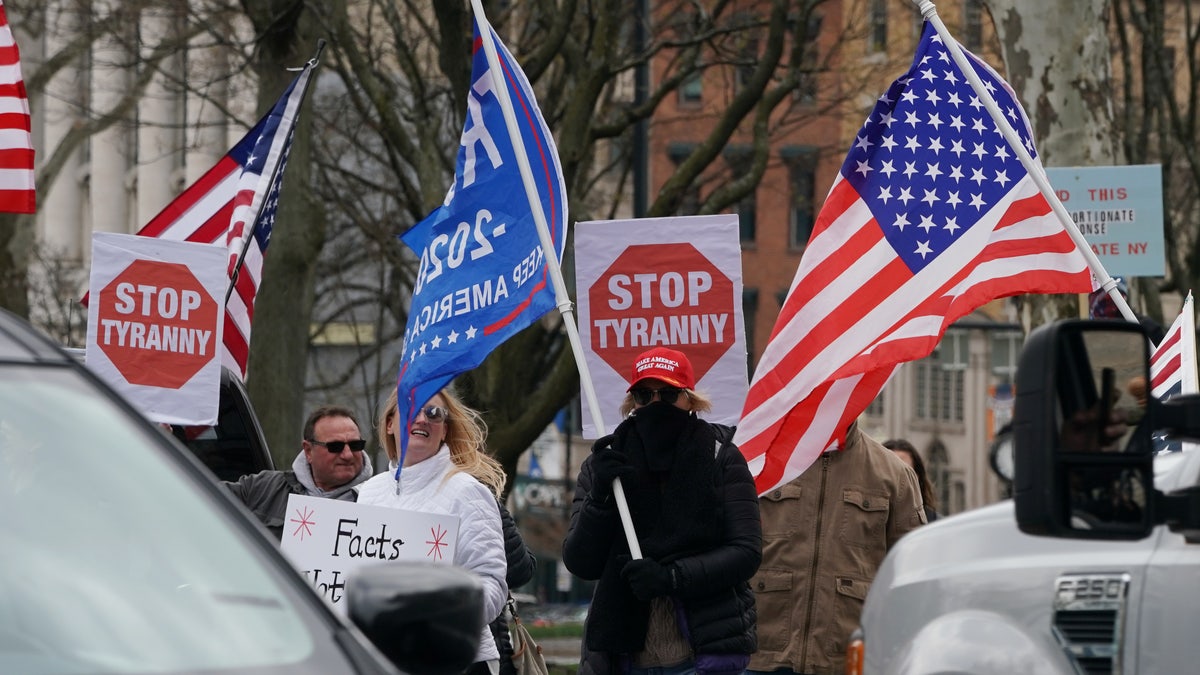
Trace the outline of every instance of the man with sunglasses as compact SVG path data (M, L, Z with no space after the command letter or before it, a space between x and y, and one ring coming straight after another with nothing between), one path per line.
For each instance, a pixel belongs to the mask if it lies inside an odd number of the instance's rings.
M276 537L281 540L288 499L291 494L355 501L356 494L352 488L373 476L372 465L365 452L366 445L353 412L346 407L331 405L317 408L308 416L303 429L302 449L293 462L291 471L265 471L241 477L237 482L225 482L226 487L245 504Z
M563 548L563 562L576 577L597 582L586 623L580 675L740 675L756 647L754 595L748 583L763 557L757 494L746 461L732 440L732 428L704 421L696 415L711 410L711 401L695 389L694 371L685 353L659 346L634 359L627 395L619 410L625 418L611 434L596 441L578 476L568 533ZM643 557L632 561L613 497L613 480L620 477Z

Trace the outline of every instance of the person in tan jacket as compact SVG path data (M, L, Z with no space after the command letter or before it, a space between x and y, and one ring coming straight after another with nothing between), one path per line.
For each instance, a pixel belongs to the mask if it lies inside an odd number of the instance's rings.
M920 491L914 471L882 445L859 430L856 422L848 430L844 449L825 453L800 477L760 497L763 541L763 562L751 582L758 609L758 650L751 658L747 673L841 675L848 637L856 627L870 583L889 549L905 534L926 522Z

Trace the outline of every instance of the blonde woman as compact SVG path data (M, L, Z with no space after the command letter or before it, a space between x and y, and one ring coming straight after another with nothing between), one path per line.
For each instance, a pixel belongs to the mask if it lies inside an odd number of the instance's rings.
M459 523L454 564L474 573L484 583L484 624L499 616L509 595L506 580L507 562L497 499L504 482L504 472L496 461L482 452L487 430L479 414L465 405L446 388L418 410L412 425L405 429L400 421L394 389L380 415L378 427L379 438L387 453L392 471L374 476L360 486L358 503L379 505L414 511L458 515ZM468 675L494 675L499 669L499 653L490 630L485 625L474 665L467 671ZM395 477L402 435L407 435L407 449L399 479Z

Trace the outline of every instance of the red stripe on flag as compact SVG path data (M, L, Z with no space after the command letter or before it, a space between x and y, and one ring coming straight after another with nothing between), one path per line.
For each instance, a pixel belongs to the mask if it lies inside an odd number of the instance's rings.
M218 185L232 173L241 169L235 160L226 155L215 165L145 225L137 234L141 236L157 237L174 224L193 206L207 196ZM193 240L189 234L184 240ZM229 196L222 199L228 200Z
M36 199L34 190L6 190L0 189L0 212L23 213L36 213Z
M10 148L8 149L0 149L0 168L5 169L21 169L34 170L35 152L32 148ZM4 118L13 116L0 115L0 127L9 128L13 126L5 123Z
M244 376L248 359L248 339L242 335L233 319L227 310L225 317L223 332L223 341L224 345L231 355L238 366L241 374Z
M500 330L509 324L521 314L525 309L529 307L537 293L545 288L547 283L546 276L546 269L544 266L542 279L533 287L527 297L513 310L508 315L484 328L484 334L488 335Z
M1182 360L1177 353L1175 356L1165 361L1159 371L1155 373L1152 379L1152 388L1160 386L1166 382L1179 371L1182 365Z
M0 98L9 98L28 99L26 89L23 81L12 83L4 83L0 84Z

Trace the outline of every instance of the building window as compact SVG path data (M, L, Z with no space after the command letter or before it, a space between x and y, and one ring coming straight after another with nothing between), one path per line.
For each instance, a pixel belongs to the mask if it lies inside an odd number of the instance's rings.
M703 84L702 71L698 71L688 76L683 82L679 89L679 101L680 105L693 106L702 102L702 94Z
M674 215L695 215L699 214L700 202L699 187L696 181L693 185L688 187ZM668 145L667 152L669 159L677 166L687 159L696 148L696 144L688 142L673 142Z
M888 28L887 0L871 0L870 11L870 28L868 49L872 52L883 52L887 50Z
M879 395L874 399L870 403L865 410L865 414L870 417L874 417L878 418L883 417L885 412L884 403L884 393L881 391Z
M997 331L990 334L991 350L990 367L993 384L1014 384L1018 360L1024 337L1021 331L1014 330L1012 331Z
M977 51L982 48L983 38L983 0L964 0L964 8L963 13L964 19L963 32L963 44L968 50Z
M754 76L755 71L758 66L758 38L747 33L743 39L742 46L738 51L736 78L734 85L737 91L742 91Z
M928 357L916 362L916 418L924 420L962 423L965 418L964 404L965 388L965 378L968 362L968 332L952 329L947 331L937 349Z
M795 94L796 100L803 104L810 105L816 102L818 90L818 73L820 72L819 45L818 39L820 35L823 17L816 15L809 17L806 34L802 36L805 43L801 59L799 80Z
M811 235L815 220L816 172L819 156L818 149L813 146L784 146L780 152L781 157L788 169L790 190L789 229L788 247L793 248L802 248L806 246Z
M735 208L739 218L740 241L744 244L754 244L756 236L756 224L757 210L756 189L751 189L737 204ZM751 173L753 169L754 155L754 148L748 145L737 144L728 146L723 153L731 172L732 179L737 180Z

